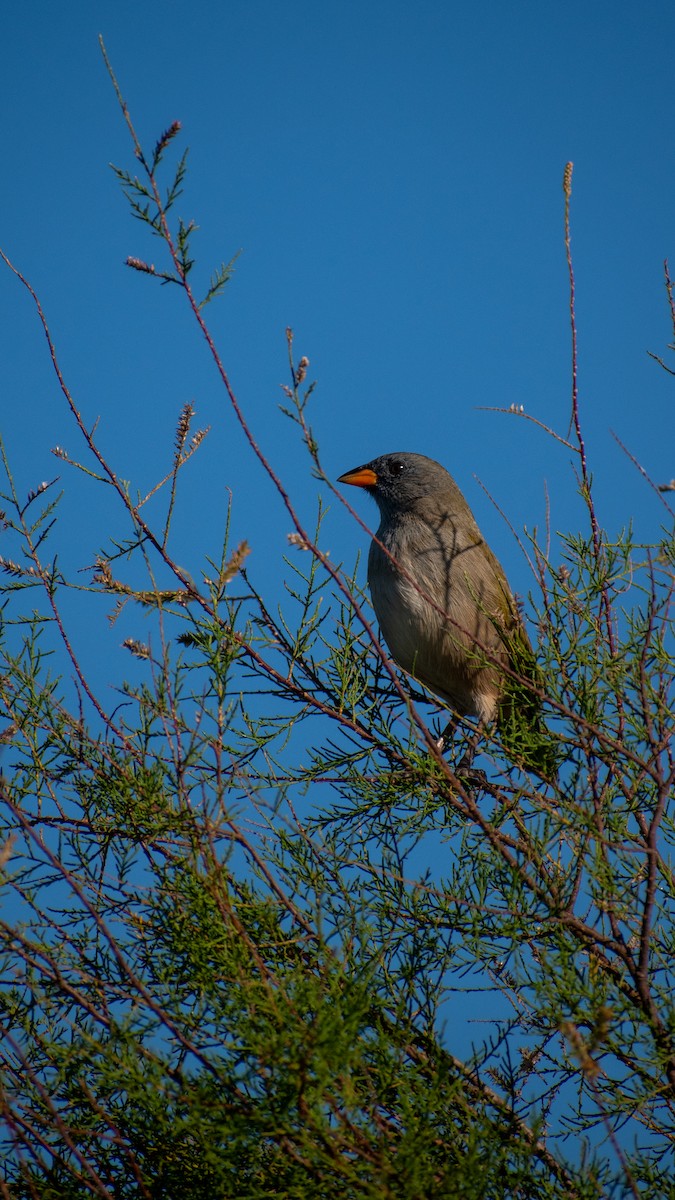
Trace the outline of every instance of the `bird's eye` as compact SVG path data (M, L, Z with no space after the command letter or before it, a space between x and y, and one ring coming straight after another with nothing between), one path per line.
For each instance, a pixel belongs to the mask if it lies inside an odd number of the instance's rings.
M388 463L389 473L393 476L399 476L405 469L405 464L399 460L393 460Z

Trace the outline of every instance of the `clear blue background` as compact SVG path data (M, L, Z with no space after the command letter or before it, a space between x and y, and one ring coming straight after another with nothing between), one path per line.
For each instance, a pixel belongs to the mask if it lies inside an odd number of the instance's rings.
M291 524L264 473L249 452L178 288L163 288L123 266L129 253L164 266L161 244L131 218L107 163L134 168L132 148L98 49L100 31L139 133L148 150L173 119L181 120L191 173L177 211L197 222L195 284L203 291L214 267L241 249L235 279L206 315L251 428L311 527L318 489L296 431L277 410L288 375L285 328L293 326L297 357L306 354L318 385L309 413L327 471L333 477L383 451L411 449L439 458L455 476L519 593L533 583L512 534L473 476L478 476L516 530L545 526L548 494L552 533L586 527L568 451L525 420L481 411L480 406L519 406L566 435L571 391L568 284L564 250L562 177L566 161L574 160L573 245L576 272L581 407L600 520L614 535L633 520L637 537L652 538L666 511L610 436L614 429L657 483L675 476L673 380L646 355L649 349L666 356L672 331L663 283L663 259L675 256L675 152L672 135L675 10L671 0L639 5L621 0L422 2L232 0L228 3L25 3L4 13L0 73L4 117L0 244L40 294L72 394L118 473L144 492L170 467L177 414L188 399L212 434L186 471L176 519L174 554L196 578L217 549L231 488L234 538L249 539L251 575L263 589L279 587ZM50 456L56 444L78 457L84 452L55 380L31 300L8 269L0 266L0 423L21 493L59 473L66 493L55 547L71 570L91 563L114 509L109 497ZM146 617L129 609L112 629L105 618L112 605L71 601L73 642L106 706L115 702L109 689L137 665L119 647L124 636L146 636ZM323 538L334 560L351 563L367 539L342 507L333 503ZM376 510L354 492L348 497L372 524ZM15 553L14 543L0 535L0 553Z
M310 523L318 492L294 431L276 410L287 375L285 329L289 324L318 384L310 416L326 468L334 476L384 450L414 449L440 459L456 477L519 593L531 587L528 570L501 518L473 479L477 475L516 528L544 526L548 488L553 531L582 526L569 453L525 421L480 411L479 405L519 406L565 434L570 409L570 345L561 181L565 162L574 160L573 243L577 281L582 414L601 519L613 533L634 519L639 536L652 534L666 512L610 437L614 429L657 482L675 476L671 380L646 354L672 341L661 263L675 250L672 120L675 11L671 3L373 3L235 2L183 3L24 3L5 14L0 58L4 121L0 243L41 296L72 392L120 474L144 491L170 463L176 414L188 399L214 431L186 477L185 507L179 507L176 552L197 576L222 524L229 486L234 491L234 535L248 537L258 579L279 571L289 524L268 482L248 451L177 288L161 288L123 266L127 253L162 264L161 247L129 214L107 163L134 167L130 142L96 43L101 32L139 132L148 149L173 118L181 121L191 172L177 211L198 222L196 276L205 287L213 267L243 250L225 298L205 310L238 396L258 438ZM2 429L23 490L59 472L67 490L68 546L82 563L92 560L102 522L98 496L49 455L56 443L81 453L27 295L4 266L0 272ZM366 539L344 511L333 508L325 536L335 558L350 560ZM350 494L371 522L376 514L364 497Z

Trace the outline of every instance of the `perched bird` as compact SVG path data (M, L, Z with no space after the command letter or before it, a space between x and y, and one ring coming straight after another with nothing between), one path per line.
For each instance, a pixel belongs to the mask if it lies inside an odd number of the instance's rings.
M514 762L548 780L556 775L556 760L551 737L540 716L540 697L527 683L542 687L533 651L502 567L483 538L467 502L449 473L439 463L417 453L388 453L341 475L339 482L364 488L376 500L382 519L369 551L368 578L373 605L385 641L396 663L448 703L459 715L474 717L488 725L496 720L503 746Z

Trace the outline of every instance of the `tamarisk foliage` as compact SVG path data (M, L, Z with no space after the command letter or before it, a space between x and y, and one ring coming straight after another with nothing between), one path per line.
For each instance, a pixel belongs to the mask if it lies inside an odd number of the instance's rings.
M189 496L189 465L209 432L195 427L191 404L179 416L166 470L150 493L135 500L68 389L39 299L18 270L47 334L59 388L82 444L82 461L57 448L68 486L112 490L127 531L102 538L88 579L63 573L56 548L62 535L55 481L20 495L4 450L1 666L0 913L0 1196L18 1198L298 1197L385 1200L450 1197L586 1198L671 1195L675 1085L673 813L673 540L666 492L659 499L670 528L657 545L605 533L597 515L574 378L571 433L564 441L576 459L587 524L545 554L534 541L537 682L559 750L559 777L547 784L516 769L489 734L464 721L445 755L428 718L436 712L391 665L355 573L336 565L323 541L323 508L331 490L309 422L308 359L296 360L291 332L284 409L299 431L323 494L317 529L306 529L287 486L260 450L204 319L204 307L225 288L232 265L218 267L205 290L194 291L193 224L174 218L187 168L184 154L168 183L161 181L181 128L174 122L145 155L115 81L138 171L116 170L132 212L157 240L164 266L129 257L129 269L179 290L188 318L198 323L254 462L271 478L290 525L285 597L264 595L247 544L195 545L189 565L174 551L174 514ZM70 603L74 593L98 610L104 596L112 618L132 612L139 634L124 641L127 668L99 663L105 688L84 669ZM165 500L163 519L147 517L149 495ZM571 169L564 176L568 251ZM467 1021L467 993L484 1020ZM477 751L470 770L462 766L468 744Z

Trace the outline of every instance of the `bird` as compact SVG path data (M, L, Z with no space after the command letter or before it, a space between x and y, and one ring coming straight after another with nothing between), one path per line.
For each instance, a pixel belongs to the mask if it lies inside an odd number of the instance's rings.
M423 455L406 451L384 454L339 476L338 482L363 488L377 503L381 520L369 550L368 579L372 603L385 642L396 664L448 704L461 717L475 718L485 727L495 723L505 751L515 764L548 780L555 777L557 766L553 739L541 716L542 677L523 622L502 566L482 536L472 512L458 485L443 465Z

